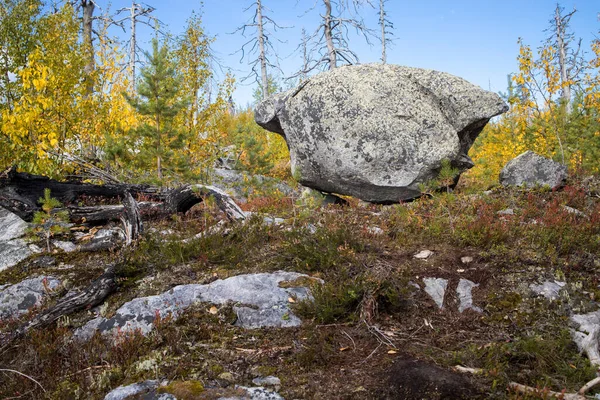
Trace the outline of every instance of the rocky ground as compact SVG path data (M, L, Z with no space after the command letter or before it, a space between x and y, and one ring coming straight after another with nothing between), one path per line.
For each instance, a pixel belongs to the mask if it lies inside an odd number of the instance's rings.
M598 376L600 320L600 185L597 179L572 179L561 190L501 188L475 192L460 185L454 193L434 193L428 198L391 206L375 206L350 199L348 206L322 205L319 196L252 192L241 207L250 214L244 222L228 223L210 200L184 214L165 219L145 219L143 238L130 246L123 246L119 223L107 226L73 225L68 234L53 237L52 252L43 251L44 242L27 237L27 223L0 209L0 397L43 399L232 399L477 399L549 399L549 391L574 393ZM11 338L14 332L57 303L78 293L112 266L118 289L101 304L63 317L44 329L31 329L21 337ZM108 238L111 245L101 251L85 252L86 244ZM590 399L600 390L598 385L586 392Z

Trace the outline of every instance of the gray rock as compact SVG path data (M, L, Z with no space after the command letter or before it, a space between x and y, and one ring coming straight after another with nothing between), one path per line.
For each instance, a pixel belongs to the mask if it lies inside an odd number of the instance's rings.
M539 285L533 284L532 283L529 287L535 294L540 295L550 300L554 300L558 299L560 294L560 290L566 285L566 282L554 281L546 281Z
M126 303L118 309L113 317L107 319L100 317L90 321L76 332L75 336L83 340L89 339L97 330L102 333L129 332L138 330L143 334L149 333L158 314L162 318L176 318L187 308L198 301L216 304L234 303L233 309L237 316L236 325L246 328L275 327L293 327L301 324L301 320L289 310L289 297L299 300L310 297L308 289L304 287L279 287L280 283L293 281L306 275L290 272L279 271L272 273L264 273L241 275L222 280L218 280L206 285L192 284L177 286L166 292L159 295L138 298Z
M278 377L272 376L269 376L265 377L258 377L252 380L253 384L258 386L269 387L273 388L275 391L279 391L279 390L281 386L281 381Z
M460 313L468 309L470 309L476 312L483 312L479 307L473 305L472 293L472 289L480 285L468 280L464 279L460 279L459 283L456 289L460 303L458 308Z
M236 388L244 390L247 394L243 396L222 397L217 400L286 400L277 393L270 390L262 387L258 387L250 388L242 386L236 386Z
M28 310L41 305L44 298L48 296L48 291L55 289L62 283L56 278L49 276L38 276L40 277L30 278L13 285L4 285L0 290L0 319L16 318L28 312Z
M414 258L419 259L426 259L430 257L430 256L434 254L433 251L429 250L423 250L413 256Z
M13 213L1 207L0 208L0 242L4 242L12 240L20 237L25 235L27 229L29 225L23 220L19 217Z
M469 256L465 256L461 257L461 262L464 264L468 264L474 261L473 257Z
M10 268L17 264L28 257L33 254L33 252L25 241L21 239L15 239L3 242L0 242L0 271Z
M524 185L525 187L544 186L548 186L554 188L562 186L568 175L566 166L541 156L531 151L526 151L508 162L501 171L499 179L502 186L519 186Z
M66 241L56 241L56 240L52 242L53 245L58 248L67 253L73 252L77 250L77 246L74 243Z
M117 387L105 396L104 400L118 400L137 399L142 398L146 400L177 400L175 397L169 394L157 394L156 391L162 384L157 380L148 380L146 381L124 386Z
M365 64L337 68L313 77L296 88L263 101L255 110L255 121L264 128L283 135L290 149L292 171L301 184L324 192L351 195L370 202L389 203L415 198L421 195L419 185L437 176L444 160L448 160L462 172L474 165L467 153L476 138L490 118L508 110L507 106L497 94L486 91L462 79L443 72L393 65Z
M600 366L600 310L585 314L577 314L570 317L571 321L575 326L576 329L570 331L573 339L580 351L586 353L592 365Z
M13 213L1 207L0 208L0 272L17 264L31 255L32 251L24 240L20 239L26 232L29 225L19 217Z
M423 281L425 284L425 291L435 302L439 309L443 309L443 305L445 294L446 288L447 290L448 281L447 279L439 278L424 278Z
M578 217L585 218L587 217L587 215L579 210L575 208L568 206L564 205L563 208L564 209L570 214L572 214Z
M511 208L506 208L508 209L499 210L497 213L498 215L505 216L511 216L515 214L513 209Z

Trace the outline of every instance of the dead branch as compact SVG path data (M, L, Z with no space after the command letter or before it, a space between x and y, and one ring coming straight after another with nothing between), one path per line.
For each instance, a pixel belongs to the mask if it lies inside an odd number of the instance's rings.
M516 383L517 382L510 382L508 387L520 393L527 394L539 394L543 393L546 397L547 396L558 398L564 400L589 400L586 396L575 393L570 393L556 392L545 389L540 389Z
M22 376L30 380L39 386L42 390L42 391L46 393L46 391L44 387L36 380L30 376L15 370L2 368L1 370L0 368L0 372L9 372L14 373L18 375Z
M103 274L82 291L69 293L59 300L57 304L39 314L30 321L18 328L8 337L0 350L1 354L15 340L21 337L32 329L37 329L46 327L50 325L60 318L78 311L91 308L102 303L117 287L116 276L114 269L114 265L110 265Z
M543 394L546 396L555 397L564 400L588 400L588 397L584 395L591 389L599 384L600 384L600 377L598 377L588 382L576 393L568 393L552 391L546 388L541 389L513 382L509 383L508 387L520 393L527 394ZM457 365L452 368L456 372L476 374L481 374L485 372L485 369L465 367Z
M138 204L128 191L126 192L123 200L123 204L125 211L120 217L121 221L123 224L126 237L126 245L130 245L133 241L137 240L143 231L143 227Z

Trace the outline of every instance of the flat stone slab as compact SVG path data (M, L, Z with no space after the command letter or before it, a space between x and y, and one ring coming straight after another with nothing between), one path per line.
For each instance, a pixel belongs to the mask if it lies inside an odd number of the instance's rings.
M460 279L456 290L458 297L460 303L458 308L460 313L468 309L470 309L476 312L483 312L479 307L473 305L472 293L472 289L480 285L466 279Z
M19 238L25 234L29 224L13 213L1 207L0 208L0 271L10 268L31 255L32 253L25 241Z
M580 351L586 353L592 365L600 366L600 310L585 314L578 314L570 316L571 321L577 329L571 330L573 340L577 345Z
M16 318L28 312L31 308L40 306L44 298L48 296L49 291L56 289L61 283L58 279L50 276L38 276L40 277L30 278L16 284L0 286L0 319Z
M166 393L158 393L160 386L166 386L167 381L161 382L157 380L148 380L142 382L121 386L114 389L105 396L103 400L132 400L136 399L153 400L177 400L176 396ZM207 388L202 394L207 396L201 398L209 398L219 400L284 400L284 398L277 393L263 387L256 387L252 388L236 385L234 390L229 390L233 393L245 393L225 397L219 396L218 392L223 392L223 389L218 390Z
M2 271L12 267L16 265L20 262L28 257L33 254L33 253L28 245L24 240L20 239L13 239L13 240L2 242L0 242L0 271Z
M447 289L448 281L447 279L439 278L424 278L423 281L425 285L424 291L434 300L439 309L442 309L446 290Z
M541 284L537 285L532 283L529 287L533 292L544 297L549 300L557 300L560 296L560 292L566 284L566 282L556 281L546 281Z
M29 225L23 220L19 217L13 213L1 207L0 208L0 242L3 242L18 238L24 235Z
M301 324L301 320L292 313L289 307L290 299L301 300L310 297L309 290L305 287L307 275L291 272L278 271L273 273L246 274L212 282L206 285L192 284L177 286L159 295L138 298L126 303L116 311L115 315L110 318L97 317L75 332L75 336L83 340L90 339L96 331L105 334L138 331L145 335L153 329L155 319L159 316L163 318L177 318L185 309L198 302L218 304L234 303L233 310L238 315L235 325L246 328L277 327L293 327ZM282 282L286 282L285 287L279 287ZM302 283L293 283L300 278Z

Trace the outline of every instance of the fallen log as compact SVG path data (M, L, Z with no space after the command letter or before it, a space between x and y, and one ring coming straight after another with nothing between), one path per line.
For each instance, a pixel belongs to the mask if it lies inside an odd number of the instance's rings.
M0 174L0 206L5 208L27 221L31 221L35 212L41 210L38 200L42 197L46 188L51 189L51 196L61 201L69 212L71 220L79 222L103 223L109 221L120 220L127 207L123 205L73 206L73 203L86 197L98 197L108 199L125 199L128 193L133 196L143 197L151 201L137 203L140 215L151 214L162 214L185 213L196 204L200 203L208 196L213 196L217 204L230 221L245 219L245 214L233 200L225 193L216 187L203 185L187 185L174 189L166 189L145 185L116 184L98 185L79 182L61 182L46 177L17 172L14 167Z
M44 196L44 190L48 187L51 191L51 196L64 204L75 202L85 197L120 198L127 191L136 196L141 195L156 201L164 201L164 194L162 190L155 187L144 185L115 184L99 185L77 182L61 182L42 176L19 172L13 167L0 174L0 205L27 221L32 221L34 213L41 209L37 201Z
M80 223L101 224L107 221L117 221L125 211L125 207L122 203L117 205L85 206L80 207L76 206L69 206L64 209L68 211L70 220L74 222ZM141 214L154 214L159 215L163 213L163 203L155 202L137 202Z
M22 336L32 329L47 327L63 316L71 314L81 310L91 308L100 304L116 289L117 285L115 270L113 265L110 265L103 274L82 291L69 293L59 300L57 304L42 312L31 320L15 330L9 337L4 340L0 353L10 346L13 341Z
M197 185L186 185L180 188L172 190L167 197L164 204L165 210L169 213L185 213L195 205L203 201L204 197L212 196L215 200L218 206L225 214L230 221L242 220L246 218L245 214L237 204L223 191L215 187L196 184Z

